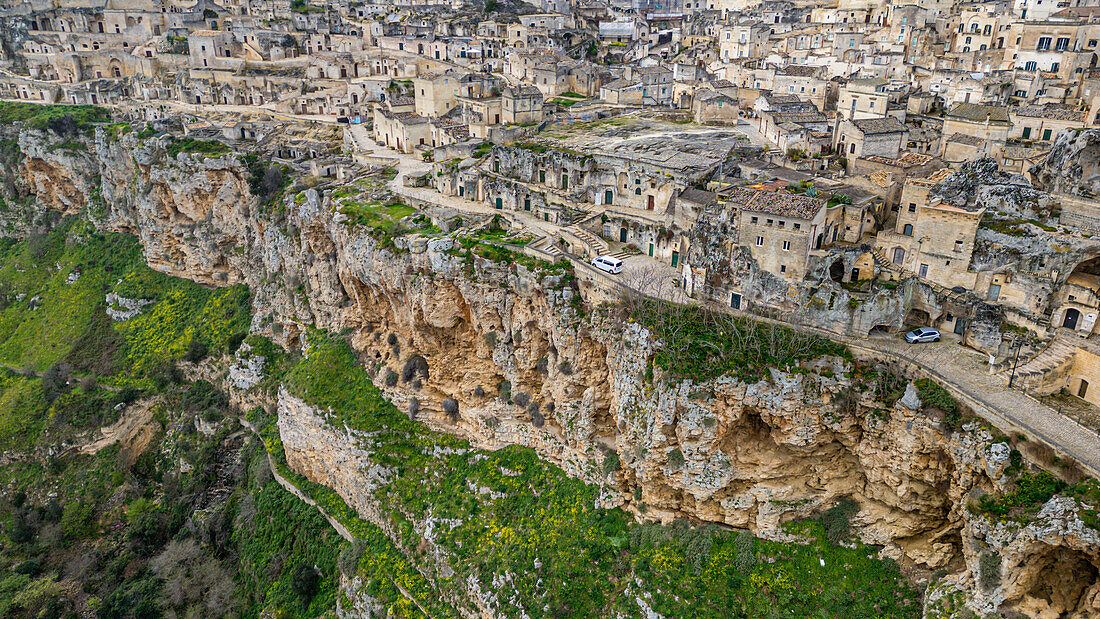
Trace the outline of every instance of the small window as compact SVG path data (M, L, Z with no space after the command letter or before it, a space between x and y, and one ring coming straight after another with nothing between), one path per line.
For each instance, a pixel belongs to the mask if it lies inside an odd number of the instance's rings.
M753 216L752 218L751 216L751 223L754 224L758 224L758 222L759 218L757 216Z
M761 235L756 238L756 246L763 246L764 239Z
M916 204L911 202L908 206L908 212L913 213L917 212L916 211Z
M780 268L780 273L785 273L786 271L786 265L781 265Z
M766 224L769 226L773 225L774 221L775 220L769 219L767 219Z
M1045 129L1043 133L1043 141L1048 141L1051 139L1052 131L1051 129Z
M912 224L905 224L903 228L903 235L908 236L912 236L913 232L913 228Z
M790 249L790 241L783 241L782 245L782 249L785 251L789 251Z
M800 230L801 225L799 224L801 223L794 223L793 225L793 229L797 231L798 230Z

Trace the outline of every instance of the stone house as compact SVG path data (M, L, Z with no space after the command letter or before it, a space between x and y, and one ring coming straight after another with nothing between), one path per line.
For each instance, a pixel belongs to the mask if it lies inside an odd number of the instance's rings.
M624 74L624 78L637 82L641 87L641 105L668 106L672 103L672 70L661 66L652 66L650 67L628 67Z
M600 91L600 98L606 102L615 105L633 105L638 106L642 105L642 88L641 84L624 78L621 78L602 85Z
M889 159L897 159L907 141L907 127L895 118L890 116L881 118L871 118L856 120L841 119L834 134L834 150L847 158L850 166L856 159L869 156L877 156Z
M427 73L413 78L415 106L415 113L423 117L441 117L458 105L458 95L465 94L461 75L450 70L439 73Z
M803 280L810 265L811 252L835 241L842 226L838 216L842 208L826 208L826 200L780 191L739 190L729 199L739 205L738 244L746 248L762 270L792 281Z
M508 124L534 124L541 123L543 119L543 98L541 92L533 86L520 86L516 87L505 87L502 91L501 96L502 106L501 104L502 122Z
M373 121L373 136L376 141L404 153L409 154L413 153L418 146L430 144L431 138L431 126L427 119L412 112L396 112L379 105L374 108Z
M204 67L234 69L243 62L233 56L240 56L241 48L231 33L211 30L199 30L191 33L188 39L188 48L192 67Z
M987 144L981 152L992 154L1000 150L1008 138L1012 127L1012 123L1006 107L965 103L958 103L947 111L942 130L942 136L953 136L958 134L981 140ZM953 160L946 156L947 144L945 139L943 146L945 160Z
M1030 140L1042 142L1049 142L1064 130L1084 128L1086 124L1086 117L1087 111L1057 104L1048 104L1008 108L1012 125L1009 135L1010 139Z
M879 232L875 244L893 264L917 274L921 278L947 288L961 286L972 291L977 281L975 272L969 271L977 229L986 209L979 207L961 207L948 204L936 197L930 198L930 192L936 181L926 178L908 178L904 184L893 229Z
M707 89L696 92L692 102L692 109L694 118L697 123L708 124L736 123L739 117L739 108L735 99L715 91Z
M767 25L750 23L724 27L718 32L719 53L721 60L726 61L741 58L757 58L762 56L768 41L771 30Z
M889 81L879 78L855 79L840 87L836 109L838 113L843 115L845 119L856 120L874 118L881 118L886 116L890 97L886 89Z

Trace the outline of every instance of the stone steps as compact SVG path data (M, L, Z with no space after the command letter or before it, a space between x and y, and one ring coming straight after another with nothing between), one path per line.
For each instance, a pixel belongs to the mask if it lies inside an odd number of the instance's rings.
M1051 341L1048 346L1016 369L1016 376L1022 378L1035 378L1040 377L1065 365L1079 348L1078 336L1059 331ZM1011 364L1009 364L1004 371L1011 373Z
M610 252L607 242L577 225L574 224L567 227L566 230L587 245L588 245L594 255L606 255Z

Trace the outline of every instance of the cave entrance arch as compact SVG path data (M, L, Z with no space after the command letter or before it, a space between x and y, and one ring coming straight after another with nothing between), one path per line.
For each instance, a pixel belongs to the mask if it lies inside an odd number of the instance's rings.
M889 333L889 329L888 325L881 324L873 326L869 331L868 334L870 337L887 335Z
M1065 328L1073 330L1076 329L1080 316L1080 311L1075 308L1068 308L1065 313L1062 326Z
M843 280L844 270L844 263L840 260L835 260L830 266L829 273L830 279L836 282L840 282Z
M931 324L931 318L929 312L921 309L911 309L908 313L906 319L906 323L921 326L927 326Z

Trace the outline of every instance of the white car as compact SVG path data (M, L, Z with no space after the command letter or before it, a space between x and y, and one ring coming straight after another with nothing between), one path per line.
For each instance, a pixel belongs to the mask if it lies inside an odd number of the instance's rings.
M905 334L904 339L909 343L939 342L941 338L941 334L937 329L928 327L921 327L909 332Z
M591 261L592 266L611 274L620 274L622 271L623 261L616 258L602 256L598 256Z

